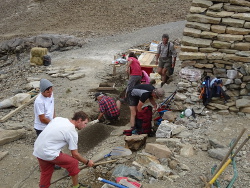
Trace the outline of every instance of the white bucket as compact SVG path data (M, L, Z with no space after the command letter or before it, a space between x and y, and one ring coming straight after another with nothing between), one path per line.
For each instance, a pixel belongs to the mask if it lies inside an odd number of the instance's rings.
M185 112L185 116L188 117L192 115L192 110L190 109L186 109Z

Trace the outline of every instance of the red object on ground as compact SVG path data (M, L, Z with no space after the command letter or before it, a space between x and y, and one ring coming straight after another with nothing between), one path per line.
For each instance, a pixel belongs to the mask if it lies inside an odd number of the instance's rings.
M149 67L141 67L142 71L143 69L150 77L150 73L154 72L153 71L153 68Z
M117 177L116 180L117 184L118 182L119 184L120 180L124 179L128 182L135 186L136 187L140 188L142 186L139 182L133 181L129 181L127 177Z

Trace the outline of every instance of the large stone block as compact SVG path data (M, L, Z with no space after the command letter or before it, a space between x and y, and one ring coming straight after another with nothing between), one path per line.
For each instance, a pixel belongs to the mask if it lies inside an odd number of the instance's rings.
M218 35L218 33L207 31L202 31L200 35L201 38L212 39L216 38Z
M238 50L228 49L218 49L219 52L230 54L235 54L237 51Z
M145 150L146 152L151 154L157 157L158 158L169 158L172 154L172 153L168 147L164 145L158 144L149 143L147 144L146 145Z
M244 38L247 42L250 42L250 35L245 35Z
M201 30L196 29L192 28L185 27L183 33L184 36L188 36L192 37L199 38L201 33Z
M193 0L192 5L193 6L204 8L207 8L213 5L213 2L212 1L202 0Z
M216 40L212 42L211 46L214 48L227 49L231 47L231 43L227 42L219 41Z
M217 39L220 41L230 42L235 41L242 41L243 39L243 35L238 35L224 34L218 34Z
M224 54L219 52L214 52L212 53L208 53L207 55L207 59L211 60L218 59L223 59Z
M250 7L250 2L247 0L230 0L230 3L235 5L239 5L245 7L243 6Z
M205 68L209 68L209 69L214 67L214 65L212 64L201 64L197 63L193 66L200 69Z
M250 13L240 13L232 15L233 18L235 18L243 20L250 21Z
M231 27L227 27L226 29L226 33L228 34L237 35L246 35L250 33L250 29L240 28Z
M219 63L227 65L232 65L234 63L222 60L212 60L213 63Z
M223 4L224 3L217 3L213 5L208 8L210 10L217 11L218 12L222 10Z
M186 36L185 35L182 39L182 44L187 46L200 47L210 47L210 46L212 42L212 40L206 39L195 38Z
M189 11L189 12L194 14L197 13L202 13L206 11L207 9L208 8L204 8L192 6L191 7Z
M223 8L227 11L238 12L249 12L250 11L250 7L242 6L235 5L229 4L224 4Z
M232 60L230 61L242 62L246 62L246 63L250 62L250 57L243 57L232 54L226 54L223 59L223 60L227 60L225 61L230 60L228 61Z
M196 61L192 61L186 60L188 61L184 61L181 63L181 67L185 67L192 66L196 63Z
M202 59L206 59L206 55L205 53L201 53L197 52L198 53L188 52L180 52L179 55L179 59L182 60L189 60Z
M244 20L235 19L231 18L222 18L221 24L222 23L224 25L226 25L234 27L243 27L245 22Z
M208 10L206 13L207 16L215 17L219 18L228 17L232 16L234 13L234 12L221 11L217 12Z
M225 2L226 3L231 1L229 0L213 0L213 2Z
M245 22L244 27L245 28L250 28L250 22Z
M240 99L236 100L236 107L239 108L244 108L242 107L246 108L244 107L250 107L250 100L246 99L242 98L244 99Z
M250 49L250 43L248 42L237 42L239 43L234 43L231 47L232 49L245 51L249 51Z
M210 31L210 28L211 24L200 23L194 22L188 22L186 23L186 27L188 27L193 28L205 31Z
M138 135L126 136L125 139L125 144L126 148L128 148L134 151L136 151L140 149L143 145L145 145L147 137L147 134L140 134L142 135Z
M245 108L241 108L240 111L241 112L250 114L250 107L243 107Z
M186 52L198 52L198 47L187 46L181 45L181 51Z
M18 129L20 130L0 130L0 146L11 142L25 137L26 133L27 132L23 129Z
M217 33L225 33L226 29L226 26L220 25L211 25L211 31Z
M215 24L219 24L221 22L221 18L216 18L204 15L198 14L189 14L189 16L188 14L186 18L188 22L189 21L194 22L204 23Z
M210 53L215 52L218 50L215 48L207 47L209 48L199 48L199 51L203 53Z

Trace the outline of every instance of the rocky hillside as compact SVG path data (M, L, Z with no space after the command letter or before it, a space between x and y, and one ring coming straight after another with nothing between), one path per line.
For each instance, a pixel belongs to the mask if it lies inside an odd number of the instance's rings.
M123 1L104 0L59 0L55 1L47 0L2 0L0 3L1 10L0 15L0 41L18 37L24 37L47 33L62 34L69 34L78 37L93 37L114 34L118 32L127 32L132 31L137 28L141 28L147 26L151 26L178 20L184 20L189 10L191 4L191 0L153 0L147 1L141 0L131 1L127 0Z

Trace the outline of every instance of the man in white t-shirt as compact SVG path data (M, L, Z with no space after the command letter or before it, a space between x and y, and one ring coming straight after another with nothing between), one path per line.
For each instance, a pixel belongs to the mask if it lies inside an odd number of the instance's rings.
M34 145L34 150L33 155L37 157L40 167L41 174L39 187L48 188L50 185L50 181L54 170L54 166L58 165L67 170L72 179L73 184L73 188L84 187L83 185L78 182L78 174L80 171L78 161L79 161L90 167L94 166L94 162L83 157L78 153L77 142L78 144L78 134L76 129L80 130L86 127L86 125L88 122L88 116L82 111L76 112L71 120L66 118L58 117L54 118L46 127L37 138ZM62 153L61 150L66 144L71 152L71 156L67 154Z
M40 82L40 92L37 97L34 103L34 111L35 117L34 124L34 128L36 131L37 136L42 132L47 125L55 116L54 102L53 91L53 86L51 82L49 80L45 79L41 79Z

